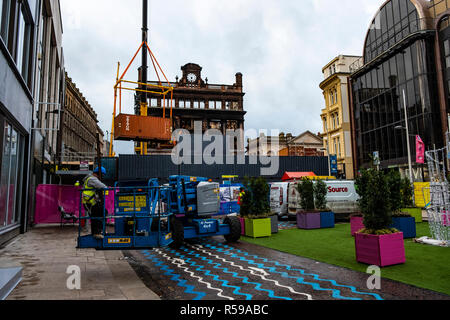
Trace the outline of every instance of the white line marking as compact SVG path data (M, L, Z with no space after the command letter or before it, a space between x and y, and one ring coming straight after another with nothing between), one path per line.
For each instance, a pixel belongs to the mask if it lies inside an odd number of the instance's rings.
M276 286L281 287L287 289L292 293L305 296L307 297L307 300L313 300L311 295L306 293L297 292L293 288L288 286L282 285L277 281L272 279L267 279L266 276L271 275L266 272L266 271L256 268L250 267L252 268L247 269L240 265L236 264L232 261L227 260L217 255L212 254L204 249L204 247L200 245L193 246L191 245L187 245L198 251L200 251L212 257L214 257L237 268L241 269L240 270L249 272L253 275L257 276L266 281L268 281L273 282ZM265 274L264 275L258 274L258 272L260 273L264 272Z
M212 290L219 291L218 296L230 300L235 300L234 298L227 296L223 295L223 290L218 288L212 287L211 283L205 281L204 282L202 277L196 276L194 272L190 271L188 267L183 267L187 263L183 260L178 258L172 258L170 257L165 253L158 249L153 250L160 255L161 255L172 263L176 265L185 272L189 274L190 274L191 277L198 279L198 282L205 284L207 288Z

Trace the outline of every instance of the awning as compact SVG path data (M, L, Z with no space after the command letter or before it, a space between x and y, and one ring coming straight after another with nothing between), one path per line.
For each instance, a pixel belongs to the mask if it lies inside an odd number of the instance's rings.
M317 175L313 172L285 172L285 173L282 178L282 181L286 181L290 180L299 179L299 180L305 177L313 177Z

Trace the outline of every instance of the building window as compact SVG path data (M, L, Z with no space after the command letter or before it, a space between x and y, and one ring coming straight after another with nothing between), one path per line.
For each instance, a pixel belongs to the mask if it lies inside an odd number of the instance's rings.
M382 7L373 21L367 35L366 45L364 51L364 63L367 63L409 35L418 31L421 26L417 10L410 0L392 0Z
M450 40L448 39L444 41L444 51L446 66L447 69L450 68Z
M336 118L337 126L338 128L340 124L339 119L339 113L336 113Z
M0 181L0 229L19 222L20 213L19 215L21 199L21 181L23 162L23 136L18 133L12 126L5 122L2 129L4 132L4 138L2 142L2 157Z
M337 138L337 142L338 150L337 154L340 159L341 156L341 149L340 138Z
M8 35L10 18L11 2L11 0L2 0L2 2L0 6L0 24L1 28L0 31L0 35L6 46L8 43Z

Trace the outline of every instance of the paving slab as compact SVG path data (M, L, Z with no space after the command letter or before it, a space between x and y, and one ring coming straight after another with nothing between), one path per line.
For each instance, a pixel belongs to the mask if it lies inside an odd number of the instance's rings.
M98 251L94 249L76 249L78 228L70 226L61 227L57 226L34 227L32 230L17 237L0 249L0 268L22 268L22 280L8 296L6 300L160 300L160 297L147 287L136 274L121 251ZM76 266L80 269L81 281L81 290L71 290L67 288L67 280L72 274L67 272L69 266Z

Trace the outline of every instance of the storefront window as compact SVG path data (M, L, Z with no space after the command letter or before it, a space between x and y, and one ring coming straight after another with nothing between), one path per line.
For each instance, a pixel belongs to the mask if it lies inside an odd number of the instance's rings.
M11 131L11 136L10 159L10 165L8 199L8 206L7 225L11 225L13 223L13 219L15 215L15 204L17 184L17 174L18 156L17 152L18 142L18 134L13 128Z
M9 174L10 154L11 128L6 122L3 129L4 131L4 135L2 153L1 178L0 176L0 228L4 227L6 226L8 205Z
M19 222L20 212L19 214L20 203L22 172L20 169L23 165L24 137L15 130L7 123L5 123L3 144L0 183L0 229Z

